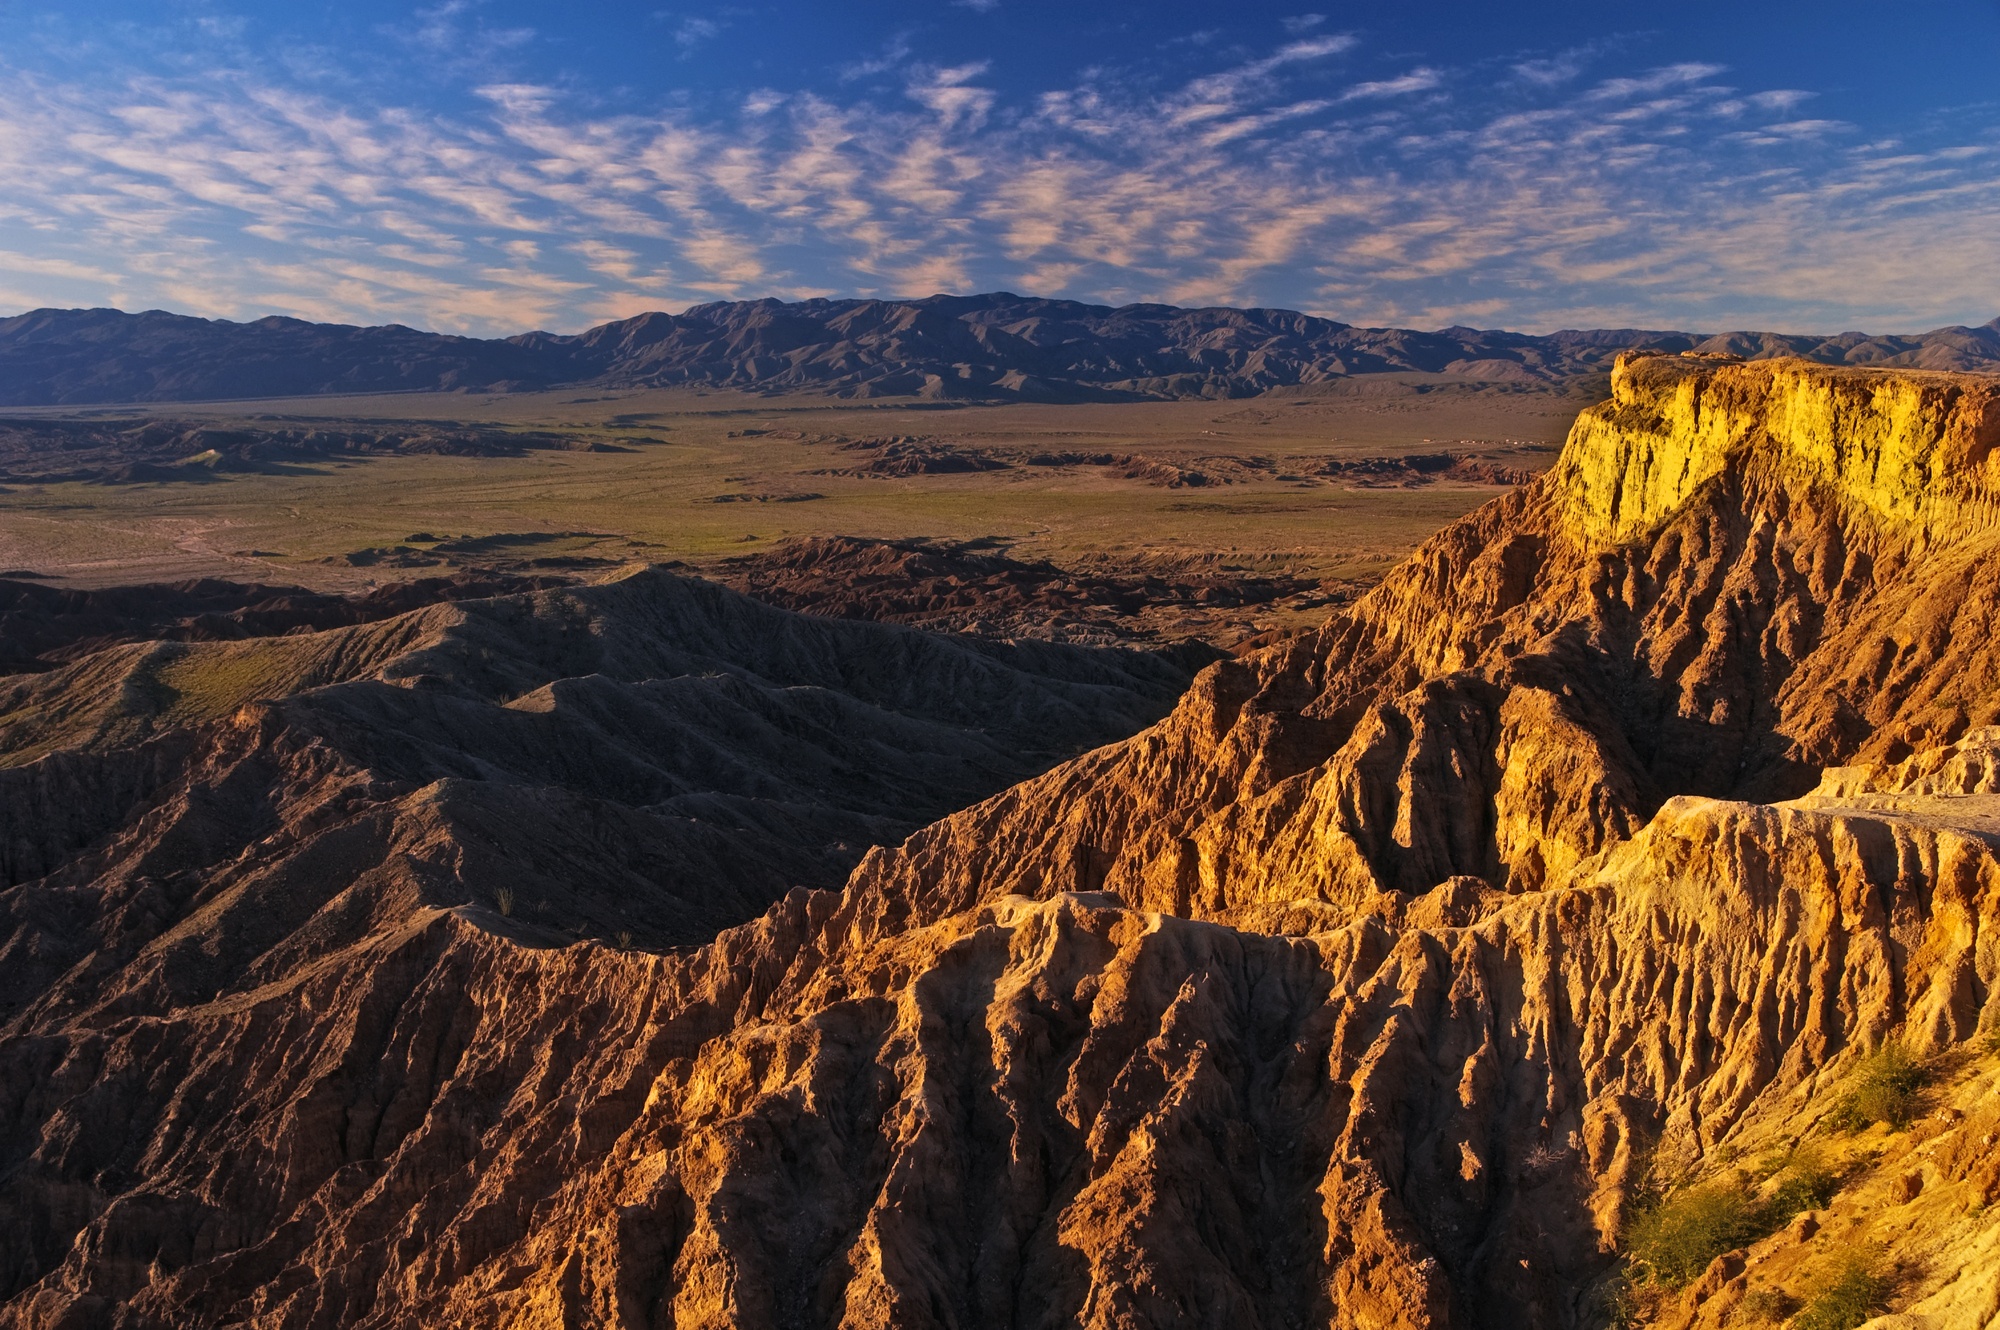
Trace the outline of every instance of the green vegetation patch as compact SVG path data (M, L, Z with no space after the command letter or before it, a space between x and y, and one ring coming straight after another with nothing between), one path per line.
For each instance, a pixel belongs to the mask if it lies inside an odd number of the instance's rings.
M1761 1211L1743 1186L1725 1183L1674 1192L1641 1216L1630 1233L1629 1250L1633 1261L1650 1281L1676 1290L1700 1275L1717 1256L1744 1246L1767 1231Z
M1818 1146L1802 1143L1785 1163L1778 1183L1764 1204L1764 1221L1774 1228L1802 1212L1826 1208L1840 1188L1840 1180Z
M165 691L164 720L174 726L199 724L228 714L245 703L260 697L281 696L293 688L298 665L288 653L263 640L239 645L201 647L157 666L153 678Z
M1838 1191L1842 1181L1817 1145L1801 1144L1764 1176L1778 1179L1768 1195L1760 1198L1750 1175L1739 1172L1732 1179L1668 1193L1646 1208L1632 1227L1626 1248L1633 1264L1646 1282L1678 1290L1700 1275L1716 1257L1745 1246L1773 1232L1801 1212L1824 1208Z
M1853 1073L1849 1089L1834 1110L1833 1123L1843 1131L1859 1131L1879 1122L1901 1131L1916 1114L1920 1093L1930 1078L1928 1068L1901 1044L1891 1042L1869 1055Z
M1759 1289L1747 1294L1741 1306L1746 1323L1780 1325L1799 1309L1799 1301L1781 1289Z
M1872 1255L1858 1251L1848 1251L1838 1256L1816 1283L1803 1307L1792 1322L1793 1330L1854 1330L1885 1309L1891 1283L1879 1273Z

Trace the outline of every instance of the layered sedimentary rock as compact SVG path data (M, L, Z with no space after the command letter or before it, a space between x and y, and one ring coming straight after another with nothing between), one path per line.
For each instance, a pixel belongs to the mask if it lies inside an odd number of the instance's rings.
M1797 1128L1861 1050L1891 1038L1969 1058L2000 1015L2000 687L1991 578L2000 382L1966 377L1655 357L1624 361L1548 476L1453 525L1313 636L1205 669L1168 719L867 853L842 890L794 890L758 918L673 950L573 941L461 897L397 886L434 845L476 845L436 804L519 786L488 750L439 791L375 788L444 719L347 720L347 746L296 740L367 675L513 712L574 705L520 661L623 688L564 770L518 738L505 751L549 790L599 789L587 759L675 658L641 635L564 634L584 614L446 608L310 639L282 677L244 663L182 689L167 662L108 654L16 684L7 816L60 827L22 840L6 905L12 973L0 1111L6 1225L26 1235L0 1271L0 1325L513 1326L1586 1326L1607 1324L1622 1232L1641 1177L1697 1173L1744 1142ZM309 843L243 894L262 847L223 840L231 781L222 730L328 778L311 815L273 820ZM1967 1137L1928 1184L1963 1253L1992 1241L1980 1210L2000 1187ZM1916 1307L1973 1308L1986 1293L1972 1259L1937 1265L1899 1295ZM636 874L622 900L674 899L690 943L718 860L666 891ZM575 821L503 812L488 825L529 828L478 880ZM335 839L364 815L379 829L367 863ZM233 692L278 680L295 700L246 707ZM658 754L671 731L637 726L622 748ZM171 820L146 801L167 780L187 791ZM1024 730L1054 734L1073 721L1026 707ZM417 642L444 615L461 650ZM583 835L597 846L633 843L623 824Z

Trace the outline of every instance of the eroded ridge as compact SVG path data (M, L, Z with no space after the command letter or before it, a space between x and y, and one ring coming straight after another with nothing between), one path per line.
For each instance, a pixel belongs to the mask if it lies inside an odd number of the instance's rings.
M1449 528L1313 636L1206 668L1169 718L866 854L842 891L801 891L705 944L649 954L596 943L534 947L494 911L346 888L376 912L342 932L260 920L292 949L209 990L102 982L82 957L6 1035L7 1216L42 1238L11 1261L0 1324L899 1326L1071 1325L1587 1326L1608 1324L1618 1255L1643 1180L1707 1170L1745 1141L1809 1128L1862 1051L1886 1042L1975 1060L1998 1017L2000 883L1990 805L2000 764L1989 530L1937 514L1983 497L1990 380L1657 357L1623 364L1615 401L1584 416L1551 474ZM134 894L124 923L165 970L217 950L198 886L182 902ZM1953 1213L1955 1252L1990 1243L2000 1176L1961 1150L1927 1193ZM1970 1259L1911 1276L1910 1306L1971 1309L1986 1293ZM52 909L45 879L9 891L13 921ZM81 883L105 871L81 854L63 862Z

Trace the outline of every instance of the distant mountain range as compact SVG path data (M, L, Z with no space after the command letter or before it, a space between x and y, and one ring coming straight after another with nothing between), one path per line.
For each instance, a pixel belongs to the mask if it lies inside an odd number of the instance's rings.
M0 406L182 401L414 390L512 391L566 385L625 387L691 385L840 395L1062 401L1234 397L1370 374L1408 371L1551 390L1586 383L1627 347L1722 352L1753 358L1800 356L1825 363L2000 371L2000 321L1906 336L1848 333L1827 337L1751 332L1708 334L1628 329L1564 331L1542 336L1454 327L1435 332L1358 327L1286 310L1131 305L1116 308L998 293L908 300L744 301L701 305L678 315L647 313L569 336L537 331L496 341L429 333L395 325L365 328L271 317L243 324L150 311L42 309L0 321Z

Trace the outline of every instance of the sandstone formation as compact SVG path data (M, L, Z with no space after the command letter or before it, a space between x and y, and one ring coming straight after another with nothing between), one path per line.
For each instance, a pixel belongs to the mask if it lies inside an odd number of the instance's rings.
M1313 635L1205 668L1168 718L888 843L898 810L965 803L1011 753L1130 732L1171 676L1158 659L950 641L869 625L793 618L654 573L606 587L457 604L294 639L120 647L5 685L6 816L0 1136L0 1326L1069 1326L1592 1327L1611 1323L1630 1217L1655 1186L1720 1170L1747 1147L1837 1135L1826 1107L1864 1052L1891 1040L1955 1068L1922 1132L1839 1138L1861 1168L1824 1217L1891 1243L1902 1215L1941 1245L1893 1294L1934 1327L1982 1326L1995 1315L1990 1033L2000 1019L2000 593L1983 574L2000 542L2000 380L1660 356L1624 359L1548 475L1454 524ZM1783 1274L1817 1217L1724 1258L1681 1300L1651 1305L1661 1324L1746 1323L1752 1268ZM874 843L840 890L815 890L807 845L839 825ZM862 733L878 734L882 763L840 762ZM603 931L631 917L648 945L608 944ZM537 892L559 902L554 923L521 916ZM767 753L754 780L727 771L738 752Z
M1751 332L1710 334L1626 329L1567 331L1541 336L1453 327L1433 332L1358 327L1289 310L1094 305L1001 293L906 300L738 301L643 314L568 336L535 331L499 341L446 336L399 327L361 328L272 317L242 324L147 311L41 309L0 320L0 406L186 401L415 390L507 391L586 383L612 387L704 386L843 395L1062 401L1235 397L1387 373L1439 374L1472 387L1543 389L1599 385L1617 353L1635 347L1759 358L1794 356L1835 364L1978 370L2000 365L2000 319L1978 328L1950 327L1912 336L1804 336Z

